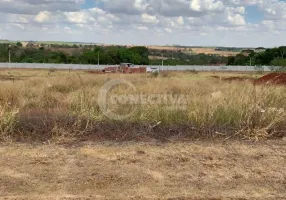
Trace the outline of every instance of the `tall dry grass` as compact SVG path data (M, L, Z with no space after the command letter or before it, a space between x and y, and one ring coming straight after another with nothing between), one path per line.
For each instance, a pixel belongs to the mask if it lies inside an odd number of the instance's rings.
M101 75L79 74L75 72L69 73L56 73L52 76L38 76L14 82L8 81L1 82L0 95L0 128L1 140L24 140L28 138L33 140L57 142L68 141L74 141L80 138L91 138L98 139L108 137L115 139L125 138L127 134L131 138L139 138L148 133L157 134L161 137L172 135L190 135L194 134L198 137L210 137L221 136L225 138L235 137L250 138L265 138L273 136L280 136L285 134L286 120L286 87L280 86L255 86L247 82L225 82L196 74L189 74L179 73L155 77L143 74L137 75L125 75L115 74ZM173 109L160 105L132 105L135 110L132 116L122 121L115 121L105 116L101 111L97 103L99 91L104 84L113 79L126 79L136 86L137 92L145 94L179 94L186 95L188 103L184 109L173 107ZM117 105L116 111L126 111L128 105ZM119 94L126 94L126 88L122 87L114 91ZM212 93L220 91L220 95L215 98ZM131 137L128 132L137 135Z

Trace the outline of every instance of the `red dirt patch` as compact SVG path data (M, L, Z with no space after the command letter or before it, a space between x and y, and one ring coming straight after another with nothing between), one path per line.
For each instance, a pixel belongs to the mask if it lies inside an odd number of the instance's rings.
M257 84L271 84L282 85L286 85L286 73L271 73L269 74L268 74L258 79L253 83Z

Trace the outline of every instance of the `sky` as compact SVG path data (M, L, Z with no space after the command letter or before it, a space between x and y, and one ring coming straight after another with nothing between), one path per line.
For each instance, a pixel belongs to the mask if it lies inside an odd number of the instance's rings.
M270 47L286 45L286 2L281 0L0 0L0 39L27 41L60 41L117 44L157 45L213 46L246 47Z

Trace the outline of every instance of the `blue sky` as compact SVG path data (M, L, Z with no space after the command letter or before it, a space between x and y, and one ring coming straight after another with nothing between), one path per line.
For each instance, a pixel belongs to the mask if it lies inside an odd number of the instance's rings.
M247 6L245 10L246 10L246 12L245 17L247 22L250 23L255 23L253 24L261 23L263 21L264 15L260 8L258 6L254 5L250 6Z
M86 3L82 4L81 8L84 9L92 8L96 6L96 4L95 0L85 0L85 2Z
M119 44L160 45L173 44L203 46L264 46L268 47L286 45L286 2L279 0L177 0L56 0L12 0L6 1L0 0L0 39L25 40L76 41L99 43Z

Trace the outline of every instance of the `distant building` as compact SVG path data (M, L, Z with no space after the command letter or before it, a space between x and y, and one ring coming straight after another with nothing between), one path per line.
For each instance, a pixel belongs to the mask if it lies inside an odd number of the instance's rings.
M266 49L262 47L259 47L255 49L254 52L257 53L265 52L266 50Z
M28 48L34 48L39 47L39 44L35 43L31 41L29 42L22 42L23 47Z
M250 54L254 53L255 51L251 49L244 49L246 50L242 50L241 53L246 56L248 56Z
M44 43L40 44L39 43L38 47L43 48L50 48L52 46L49 44L42 44Z

